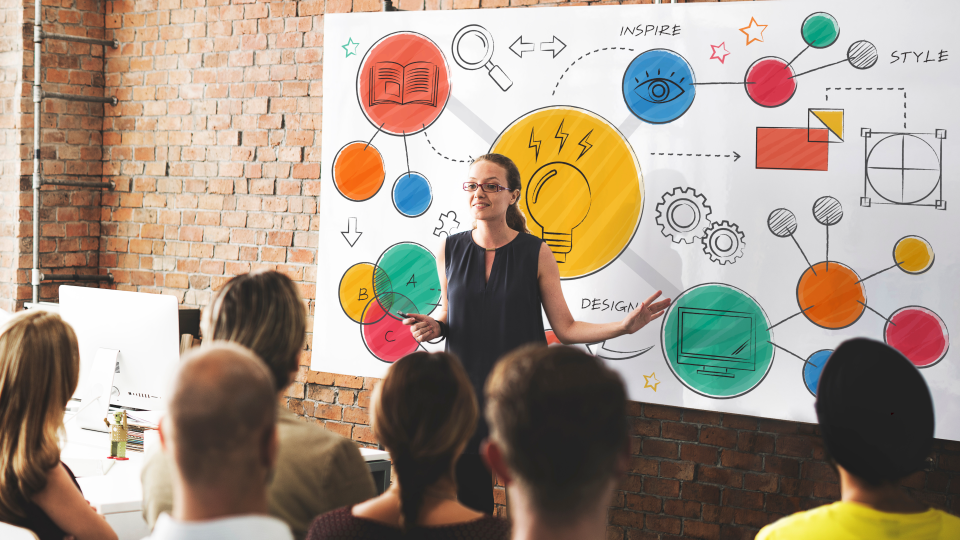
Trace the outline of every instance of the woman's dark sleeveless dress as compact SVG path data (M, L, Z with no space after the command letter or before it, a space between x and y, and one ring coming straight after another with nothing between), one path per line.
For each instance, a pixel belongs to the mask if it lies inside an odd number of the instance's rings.
M31 530L41 540L62 540L66 535L40 507L31 501L24 503L23 510L26 517L13 525ZM80 490L79 484L69 467L61 462L77 489Z
M473 241L471 230L447 238L445 246L445 268L447 283L447 319L449 334L446 338L446 349L460 358L473 385L480 407L480 416L477 429L458 465L457 476L460 501L483 512L493 512L491 477L479 457L479 444L488 435L488 428L483 418L483 386L495 363L504 355L520 346L532 343L546 344L538 279L538 263L542 240L530 234L519 233L513 241L497 249L489 279L485 275L485 250Z

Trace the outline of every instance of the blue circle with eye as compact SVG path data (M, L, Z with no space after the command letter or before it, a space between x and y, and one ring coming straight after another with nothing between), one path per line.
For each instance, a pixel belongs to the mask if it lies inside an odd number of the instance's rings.
M664 49L656 49L643 52L634 59L625 71L622 87L624 99L631 112L643 121L654 124L662 124L672 122L684 114L690 107L695 97L694 74L688 62L680 55L672 51Z

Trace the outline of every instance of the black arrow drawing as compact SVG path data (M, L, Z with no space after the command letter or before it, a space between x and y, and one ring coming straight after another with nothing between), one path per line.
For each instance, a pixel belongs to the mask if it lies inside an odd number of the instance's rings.
M518 56L522 58L522 54L525 52L531 52L535 50L535 43L528 43L522 41L522 35L508 48Z
M348 220L348 226L346 231L342 231L341 233L350 246L353 247L363 233L358 231L357 230L357 217L349 217Z
M540 51L551 51L554 58L563 50L565 49L566 45L559 39L554 35L551 42L542 42L540 45Z
M669 156L701 157L710 157L721 158L719 157L727 158L734 157L733 161L736 162L741 156L736 152L734 151L730 154L712 154L690 153L677 153L651 152L650 155Z

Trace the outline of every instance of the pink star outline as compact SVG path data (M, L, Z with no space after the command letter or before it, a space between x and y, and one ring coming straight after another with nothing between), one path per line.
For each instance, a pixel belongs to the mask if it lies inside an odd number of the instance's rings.
M725 41L719 45L710 45L712 49L712 54L710 59L717 59L723 64L726 58L730 53L726 50L725 45ZM722 51L722 54L718 54L718 50Z

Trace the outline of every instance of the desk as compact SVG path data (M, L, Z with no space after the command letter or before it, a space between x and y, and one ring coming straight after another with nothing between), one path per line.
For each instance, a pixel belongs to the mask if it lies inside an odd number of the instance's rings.
M140 476L145 454L127 451L128 461L116 461L106 474L91 476L78 476L77 480L85 497L98 512L103 515L121 540L139 540L151 533L142 515L142 486ZM78 470L89 468L90 460L98 460L109 454L109 434L81 429L72 422L68 425L63 443L62 460L69 466L76 464ZM390 485L390 468L389 453L380 450L361 448L361 453L370 467L380 493ZM145 446L160 445L156 431L148 431Z

